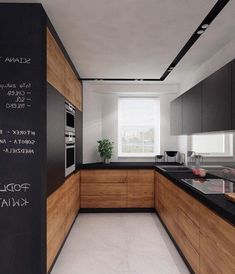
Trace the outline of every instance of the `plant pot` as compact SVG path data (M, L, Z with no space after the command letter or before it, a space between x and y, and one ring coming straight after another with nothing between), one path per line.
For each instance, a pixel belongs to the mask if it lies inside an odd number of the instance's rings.
M110 164L110 159L106 158L104 158L104 163L106 164Z

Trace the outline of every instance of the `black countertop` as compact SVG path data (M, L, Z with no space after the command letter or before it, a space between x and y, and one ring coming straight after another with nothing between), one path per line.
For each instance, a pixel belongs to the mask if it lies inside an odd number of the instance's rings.
M198 178L195 176L190 172L165 172L160 169L156 167L156 169L158 172L166 177L182 189L188 193L199 201L206 206L214 211L220 216L228 221L234 225L235 225L235 204L225 199L224 194L205 194L196 189L189 185L183 182L181 179L189 179ZM207 176L208 179L214 178L218 178L219 177L209 174Z
M172 162L173 163L167 162L158 163L152 162L111 162L110 164L98 163L94 163L84 164L80 166L79 165L79 169L154 169L156 165L179 165L178 163Z
M198 178L190 172L165 172L157 167L164 165L179 165L179 163L173 163L165 162L161 163L149 162L112 162L109 164L99 163L95 163L83 164L78 167L78 169L154 169L166 177L182 189L188 193L199 201L206 206L214 211L220 216L225 219L229 222L235 225L235 204L229 201L224 198L224 194L205 194L196 189L180 180L183 179ZM219 178L219 177L208 173L207 178ZM204 163L204 165L223 165L220 163ZM226 162L226 166L232 166L227 164Z

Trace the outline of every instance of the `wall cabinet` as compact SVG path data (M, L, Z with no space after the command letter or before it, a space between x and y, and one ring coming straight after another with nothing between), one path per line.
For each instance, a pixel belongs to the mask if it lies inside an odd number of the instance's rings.
M231 63L230 63L220 69L207 78L202 82L202 132L218 131L231 130L231 99L232 101L231 94Z
M235 78L235 61L232 61L214 73L182 95L171 102L171 135L189 134L207 132L234 130L235 128Z
M84 208L154 208L154 170L141 170L81 170L81 207Z
M171 135L181 135L183 131L183 103L182 96L180 96L173 101L171 102L170 111L170 131Z
M70 176L60 188L59 188L47 198L47 270L48 272L53 263L73 223L76 217L80 207L80 172L78 172Z
M183 100L183 134L190 134L200 132L202 131L202 106L201 102L202 96L202 83L198 84L192 88L182 96Z
M49 29L47 29L47 81L59 91L64 97L81 111L82 111L82 85L80 81L75 74L73 70L63 53L55 39Z
M195 273L200 273L204 274L211 273L235 273L235 227L218 216L169 180L157 172L155 174L155 207L162 220L165 224L190 265Z

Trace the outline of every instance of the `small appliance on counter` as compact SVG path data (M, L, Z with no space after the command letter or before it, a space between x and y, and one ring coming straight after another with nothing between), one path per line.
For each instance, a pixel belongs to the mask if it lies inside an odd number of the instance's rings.
M166 162L177 162L177 160L179 153L178 151L165 151L164 154L164 158Z
M164 162L164 156L162 155L156 155L155 158L155 163Z

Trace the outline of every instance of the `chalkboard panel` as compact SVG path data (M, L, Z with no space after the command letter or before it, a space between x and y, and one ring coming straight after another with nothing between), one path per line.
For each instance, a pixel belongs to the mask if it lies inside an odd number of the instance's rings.
M46 261L45 257L46 243L45 231L46 179L46 78L45 74L46 64L46 32L46 16L40 4L0 4L0 26L1 30L0 49L0 161L0 261L0 272L6 274L41 274L46 273Z

